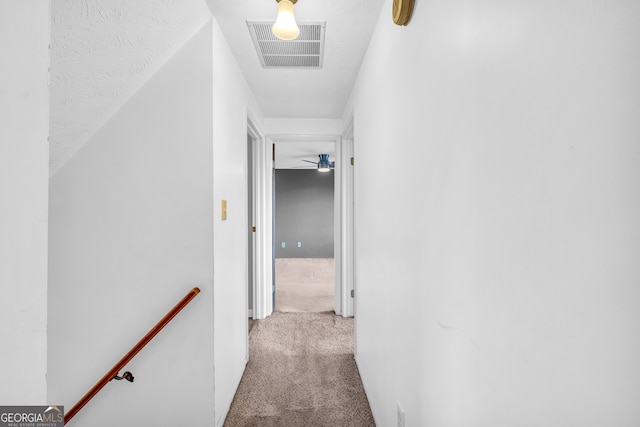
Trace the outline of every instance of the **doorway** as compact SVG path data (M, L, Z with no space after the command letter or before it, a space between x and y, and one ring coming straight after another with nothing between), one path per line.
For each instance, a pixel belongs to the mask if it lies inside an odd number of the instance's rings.
M274 144L302 142L333 142L335 147L334 192L334 256L335 274L334 309L335 313L344 317L352 317L354 304L352 300L353 280L353 263L348 260L352 257L353 239L349 237L354 223L347 220L347 207L351 202L352 193L346 193L347 182L345 173L352 174L353 170L346 172L351 167L348 146L342 143L343 138L339 135L325 135L271 134L259 139L254 149L254 173L255 180L254 205L257 229L255 236L255 248L256 252L255 267L254 319L264 319L272 313L273 269L272 263L275 256L275 238L272 227L274 217L273 210L273 175L274 165L273 148Z
M335 183L333 166L335 159L335 143L329 142L278 143L276 147L275 234L276 310L287 312L319 312L334 311L335 275L334 253L335 237L334 217ZM327 159L327 165L323 163L322 158Z

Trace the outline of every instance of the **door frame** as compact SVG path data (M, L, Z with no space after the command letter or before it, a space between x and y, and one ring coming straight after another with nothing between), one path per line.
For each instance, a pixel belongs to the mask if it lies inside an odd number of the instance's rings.
M355 159L354 150L354 125L353 114L347 119L341 142L341 172L340 176L341 202L339 210L340 219L341 259L341 273L343 312L343 317L355 317L355 261L355 164L351 159Z
M252 152L252 173L253 213L246 213L253 216L253 224L256 228L256 232L247 229L247 233L251 233L253 237L253 277L251 281L247 274L246 288L248 293L249 284L252 284L253 298L253 304L252 311L249 313L248 304L248 295L245 296L245 300L246 308L245 313L255 319L260 319L265 317L259 317L262 313L258 294L262 288L262 278L264 274L264 268L262 261L264 234L264 228L261 222L263 219L262 213L264 208L261 202L261 194L262 177L257 174L261 171L262 161L262 150L264 146L264 136L256 124L257 122L249 110L247 113L247 132L252 140L251 148ZM247 336L248 334L248 323L247 325ZM249 173L245 174L248 178Z
M254 192L255 222L256 226L255 263L256 278L255 283L253 319L266 319L273 311L272 297L273 271L272 260L274 255L272 226L274 217L273 212L273 170L274 166L273 153L273 140L268 135L256 141L254 155L254 175L255 183Z
M247 187L248 195L247 200L248 204L246 225L247 223L247 287L246 285L247 294L252 294L252 305L248 303L249 298L247 298L247 318L253 318L253 294L255 294L255 263L255 234L252 229L255 225L255 181L253 174L255 169L253 156L255 151L256 139L248 129L247 133L248 137L247 146L247 168L249 169L246 174L247 178Z
M272 157L273 145L279 142L307 142L330 141L335 143L334 198L334 244L335 278L334 307L336 314L346 317L353 317L353 300L350 295L353 288L353 211L348 207L353 206L353 191L347 189L353 182L353 172L350 162L353 145L352 140L344 145L342 135L268 134L260 139L256 139L257 143L254 160L256 227L256 288L254 294L254 319L263 319L271 314L273 309L271 302L272 288L272 261L274 254L272 243L274 238L271 228L273 217L273 175L274 161Z

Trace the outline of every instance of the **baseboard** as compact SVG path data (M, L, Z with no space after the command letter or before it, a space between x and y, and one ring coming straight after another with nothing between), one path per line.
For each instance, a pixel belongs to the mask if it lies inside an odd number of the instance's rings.
M248 318L253 318L253 309L248 309Z
M358 374L360 377L362 383L365 394L367 397L374 421L374 422L376 426L381 425L383 425L379 423L379 417L376 416L376 412L374 406L373 408L372 403L367 392L369 388L365 379L362 375L361 370L359 366L358 357L354 355L356 366L358 370Z
M241 371L237 379L235 388L230 401L226 404L222 415L217 418L216 427L221 427L223 426L229 411L243 375L245 371L248 360L245 358L244 360L245 362ZM215 415L215 408L214 413Z

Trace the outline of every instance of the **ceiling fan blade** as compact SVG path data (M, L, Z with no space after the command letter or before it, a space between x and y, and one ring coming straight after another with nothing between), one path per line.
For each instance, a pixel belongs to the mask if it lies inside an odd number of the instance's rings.
M300 161L311 163L317 165L318 162L306 160L305 161L304 159Z

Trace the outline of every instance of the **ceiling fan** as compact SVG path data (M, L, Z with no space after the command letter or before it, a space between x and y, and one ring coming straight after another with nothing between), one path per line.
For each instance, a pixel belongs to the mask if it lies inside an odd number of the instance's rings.
M312 161L308 160L301 160L304 162L311 163L317 165L317 170L320 172L329 172L330 170L335 168L335 162L331 162L329 159L329 154L319 154L319 161L317 162Z

